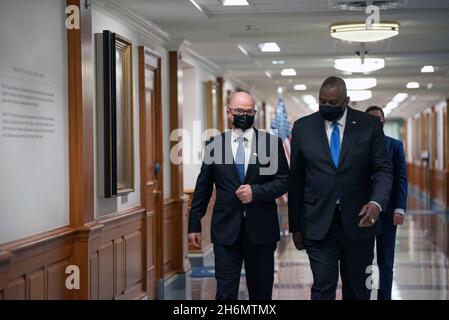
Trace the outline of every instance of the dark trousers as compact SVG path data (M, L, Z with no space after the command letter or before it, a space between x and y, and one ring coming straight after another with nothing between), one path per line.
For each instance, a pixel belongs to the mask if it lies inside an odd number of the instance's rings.
M304 239L304 244L309 258L314 280L311 292L311 300L335 300L339 273L339 262L340 264L340 272L342 283L342 298L345 300L370 300L371 288L367 288L366 284L367 280L371 273L366 273L367 267L372 265L374 253L374 238L353 240L348 238L344 233L339 209L336 209L333 220L326 236L321 240Z
M393 276L394 254L395 248L396 232L397 226L393 225L393 216L388 214L383 215L381 214L381 234L376 237L377 261L379 269L379 275L380 279L379 281L378 300L391 300L391 295Z
M215 264L215 275L217 282L216 300L238 300L238 295L242 263L244 260L245 266L246 279L250 300L271 300L274 277L274 252L276 248L276 243L268 245L255 245L251 243L248 237L245 220L243 219L241 225L240 232L238 238L234 244L229 246L218 245L214 244Z

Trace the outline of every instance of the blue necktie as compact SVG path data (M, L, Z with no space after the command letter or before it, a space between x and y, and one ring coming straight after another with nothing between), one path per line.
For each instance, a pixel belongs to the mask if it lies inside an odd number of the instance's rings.
M333 130L331 135L330 146L331 155L335 166L337 168L339 163L340 151L340 134L338 124L339 123L335 121L331 124L333 125Z
M244 137L239 137L236 139L239 145L238 146L235 158L235 164L242 184L244 182L245 174L245 152L243 144L244 142Z

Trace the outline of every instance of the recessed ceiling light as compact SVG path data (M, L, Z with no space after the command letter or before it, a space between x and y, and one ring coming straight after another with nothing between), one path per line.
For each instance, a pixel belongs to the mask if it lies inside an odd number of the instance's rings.
M283 60L274 60L273 59L272 64L277 65L285 64L285 61Z
M272 76L270 72L266 71L265 70L265 74L268 78L272 78Z
M279 52L280 50L280 49L276 42L270 42L268 43L262 43L258 45L261 51L264 52Z
M305 103L309 105L313 105L317 103L317 102L314 96L310 95L303 95L302 98Z
M357 42L373 42L387 39L395 36L399 34L399 24L395 22L384 22L380 23L376 23L372 24L372 28L368 29L365 23L340 23L331 25L331 36L337 39L346 41Z
M420 84L417 82L411 82L407 83L406 87L409 89L416 89L420 88Z
M423 66L421 70L422 73L433 73L434 71L434 67L430 65L426 65L428 66Z
M248 6L249 4L247 0L223 0L223 6Z
M296 71L293 69L283 69L281 72L281 76L296 76Z
M385 60L381 58L365 58L363 64L360 58L349 58L347 59L336 59L334 63L334 67L339 70L354 73L367 73L379 70L385 67Z
M298 84L294 86L294 90L299 91L303 91L307 90L307 86L304 84Z
M248 52L240 45L237 45L238 48L244 55L249 56Z
M363 90L370 89L376 86L377 82L376 78L353 78L351 79L344 79L345 82L348 90Z
M362 101L367 100L372 98L372 91L370 90L356 90L352 91L348 91L347 95L349 96L351 101Z
M433 83L429 83L427 86L428 91L429 90L432 89L433 85Z
M392 110L398 107L400 103L395 101L390 101L386 106L386 108Z
M398 93L398 94L394 96L393 101L398 103L402 103L403 102L407 99L408 95L407 93Z

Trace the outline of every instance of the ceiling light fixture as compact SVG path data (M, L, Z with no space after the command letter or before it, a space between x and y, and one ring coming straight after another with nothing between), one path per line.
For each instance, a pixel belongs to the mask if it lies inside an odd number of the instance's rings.
M280 65L285 64L285 61L283 60L274 60L273 59L272 64L276 65Z
M403 102L407 99L408 95L407 93L398 93L398 94L394 96L393 101L398 103L402 103Z
M222 4L224 5L222 6L248 6L249 4L247 0L223 0Z
M385 60L381 58L365 58L363 64L361 58L348 58L346 59L336 59L334 62L334 67L339 70L347 72L356 73L367 73L379 70L385 67Z
M373 23L371 28L368 30L366 23L339 23L331 25L331 36L334 38L345 41L358 42L366 43L367 42L374 42L384 40L395 36L399 34L399 24L396 22L382 22L380 23Z
M263 52L280 52L280 49L276 42L270 42L266 43L262 43L258 45L259 49Z
M249 54L241 45L237 45L238 48L244 55L249 56Z
M271 79L272 77L271 73L267 71L265 71L265 75L269 78Z
M423 66L421 70L421 73L433 73L434 71L434 67L430 65L426 65L428 66Z
M372 98L372 91L370 90L351 90L353 91L348 91L347 95L350 97L350 100L355 102L358 101L364 101Z
M350 79L344 79L345 82L348 90L365 90L370 89L376 86L377 86L377 82L376 78L354 78Z
M411 82L407 83L406 87L409 89L416 89L420 88L420 84L417 82Z
M294 90L299 91L303 91L307 90L307 86L304 84L298 84L294 86Z
M283 69L281 72L281 76L296 76L296 71L293 69Z

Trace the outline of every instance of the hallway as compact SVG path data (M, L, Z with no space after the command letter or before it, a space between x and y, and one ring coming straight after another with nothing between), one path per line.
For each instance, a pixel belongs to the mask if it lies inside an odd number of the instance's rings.
M395 270L392 296L393 300L449 300L449 258L448 237L449 227L448 223L449 213L435 208L430 210L426 209L425 201L414 192L409 198L409 209L403 226L399 227L396 242ZM313 281L308 258L305 251L298 252L294 246L290 236L283 238L279 244L276 252L275 279L273 294L273 300L310 300L310 288ZM168 297L179 299L185 295L185 298L195 300L214 300L216 280L212 277L197 278L189 276L187 280L189 289L185 293L179 289L167 293ZM239 299L248 299L244 276L241 276ZM337 291L337 299L341 299L341 284ZM373 289L372 299L376 299L376 294ZM282 219L287 213L282 212Z
M218 185L229 185L229 174L215 175L205 183L197 183L203 163L206 140L235 128L238 116L259 131L277 135L284 147L286 162L295 163L294 121L316 114L320 127L330 106L360 114L375 105L384 116L384 134L403 143L410 195L405 224L398 229L393 299L449 299L448 268L449 142L449 0L16 0L0 0L0 160L0 303L4 300L214 300L216 288L212 236L212 229L237 230L219 219L220 210L239 223L237 207L254 202L255 222L249 227L273 248L278 233L276 217L279 213L282 242L277 245L273 299L309 299L312 279L308 256L294 248L288 229L286 202L278 198L278 212L273 200L287 191L280 184L271 189L276 193L257 195L273 181L261 169L267 166L262 151L249 149L244 152L249 180L234 180L235 186L258 186L237 194L230 188L224 197ZM340 134L341 153L363 165L364 187L359 190L368 190L368 159L375 163L375 155L361 152L360 145L370 146L361 121L349 120L348 127L358 124L359 129ZM340 78L341 99L325 101L320 93L324 80ZM316 188L305 188L295 196L314 205L326 181L311 175ZM195 215L194 193L205 185L208 191ZM243 269L239 298L248 299ZM247 103L235 102L234 97L242 92L251 96ZM298 136L312 144L313 129ZM359 137L346 149L347 134ZM324 154L306 153L314 161ZM324 130L316 130L325 146ZM262 220L264 209L270 214L268 222ZM345 199L355 204L352 190ZM343 172L354 173L354 166ZM256 167L248 167L255 158ZM405 202L393 208L401 210ZM363 265L371 264L371 255ZM192 241L192 234L202 242Z

